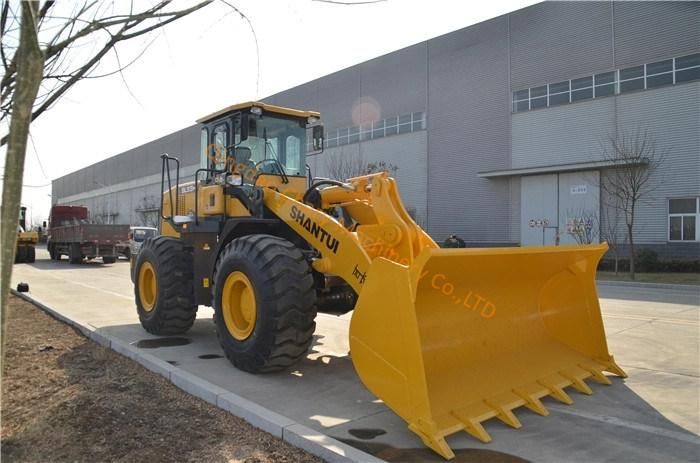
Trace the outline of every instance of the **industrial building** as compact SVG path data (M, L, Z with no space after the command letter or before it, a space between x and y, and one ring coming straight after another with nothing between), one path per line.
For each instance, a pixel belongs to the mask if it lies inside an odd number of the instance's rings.
M611 214L600 184L601 174L615 165L602 154L612 139L645 134L664 157L650 178L651 193L636 208L635 243L669 258L698 258L700 249L700 2L617 2L545 2L440 36L356 65L263 99L266 103L321 111L326 130L325 153L306 159L316 177L326 175L338 156L366 163L381 161L397 167L396 174L404 201L411 214L438 242L454 232L472 246L533 245L576 242L572 231L586 223L595 241L608 236L612 221L619 222L618 235L624 236L624 220ZM199 166L200 129L193 125L53 181L53 202L88 205L96 219L112 222L152 225L157 218L160 187L160 153L179 156L184 167L182 176L191 178Z

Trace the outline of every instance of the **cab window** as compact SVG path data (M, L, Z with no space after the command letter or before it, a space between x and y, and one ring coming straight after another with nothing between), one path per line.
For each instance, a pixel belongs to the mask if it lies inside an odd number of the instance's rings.
M223 170L226 166L226 149L228 145L228 124L220 124L215 127L212 133L211 142L209 149L209 155L214 164L216 170Z
M301 154L300 145L301 145L299 137L291 135L286 138L286 145L285 149L286 159L286 168L289 174L298 175L301 170Z

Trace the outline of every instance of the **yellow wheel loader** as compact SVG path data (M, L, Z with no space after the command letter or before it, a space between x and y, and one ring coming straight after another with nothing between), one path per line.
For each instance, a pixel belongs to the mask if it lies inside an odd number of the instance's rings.
M18 227L17 244L15 255L15 263L31 263L35 262L36 252L36 245L39 240L39 234L35 231L26 231L26 207L22 206L20 209L20 215Z
M312 178L304 158L323 148L323 130L317 113L252 102L229 107L201 119L202 163L193 180L180 184L178 159L163 154L160 236L145 241L133 267L137 310L144 329L156 335L183 333L193 325L198 305L214 306L216 332L225 355L239 369L254 373L284 370L305 356L311 343L316 312L340 314L354 310L350 325L350 354L356 371L367 388L386 403L433 450L447 459L455 456L446 441L446 436L463 430L485 443L491 439L481 423L494 417L515 428L521 425L512 410L522 406L544 416L548 413L541 400L546 395L568 404L572 402L566 387L590 394L587 378L609 385L605 372L625 377L608 351L595 285L595 268L607 245L477 249L441 249L410 217L400 199L396 181L383 172L340 181Z

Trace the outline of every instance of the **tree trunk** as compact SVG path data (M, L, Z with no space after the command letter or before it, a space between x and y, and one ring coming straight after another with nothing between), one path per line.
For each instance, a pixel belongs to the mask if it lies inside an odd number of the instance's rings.
M0 232L0 260L1 266L0 307L1 343L5 342L7 305L12 271L16 249L17 232L24 166L27 142L33 107L43 75L44 58L38 42L37 31L37 17L39 5L37 1L21 2L20 40L17 52L17 70L16 87L12 109L5 164L1 217L3 226ZM5 349L0 345L0 370L1 372Z
M631 280L635 280L635 250L633 236L633 225L628 223L628 237L630 245L630 276Z

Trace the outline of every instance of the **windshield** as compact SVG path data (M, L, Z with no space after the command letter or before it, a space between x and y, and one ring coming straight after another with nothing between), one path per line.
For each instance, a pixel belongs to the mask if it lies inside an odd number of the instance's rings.
M257 124L254 129L249 131L248 138L237 146L250 149L250 161L254 166L266 159L275 159L280 162L288 175L304 175L305 167L306 130L298 121L267 116L256 120ZM260 164L259 169L264 172L275 173L273 162Z
M147 238L155 236L156 230L148 229L134 229L133 232L133 237L134 241L138 242L142 242L143 241Z

